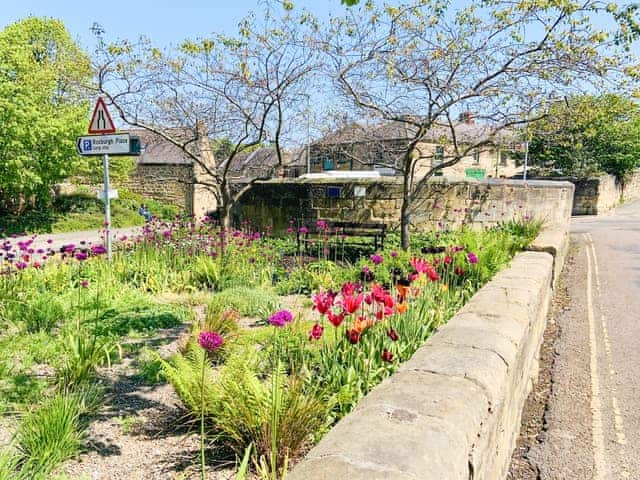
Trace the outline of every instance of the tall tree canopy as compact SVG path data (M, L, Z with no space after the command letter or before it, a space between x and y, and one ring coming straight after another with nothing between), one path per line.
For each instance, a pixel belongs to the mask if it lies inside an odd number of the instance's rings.
M486 0L461 3L442 0L411 0L405 3L379 6L369 0L356 9L349 9L342 18L335 18L320 44L330 59L330 72L337 80L339 90L362 115L376 121L391 121L405 126L410 135L406 143L403 160L396 168L403 177L403 201L400 218L403 247L408 247L410 218L420 191L435 171L455 164L472 151L494 141L503 131L513 129L529 122L560 98L589 88L624 89L628 79L639 73L628 52L628 46L638 33L637 5L607 4L597 0L522 0ZM419 160L416 146L439 129L448 145L445 156L422 178L413 177ZM486 127L478 135L463 140L464 125L456 120L466 112L471 112L476 122ZM608 30L597 25L610 25Z
M0 32L0 209L19 209L26 198L41 201L48 199L52 184L61 180L71 173L78 159L75 150L75 137L83 132L86 127L88 106L81 85L89 82L92 74L89 58L73 40L60 20L30 17L8 26Z
M547 116L543 119L530 125L529 131L531 136L530 153L532 164L544 169L555 169L569 175L583 175L603 171L614 175L624 181L624 176L640 165L640 104L637 100L613 94L605 94L600 96L584 95L570 97L551 106Z
M317 62L317 53L310 49L308 37L317 24L308 13L296 14L289 2L266 2L264 10L257 15L249 14L239 25L238 33L232 36L216 34L203 38L185 40L175 49L160 50L144 39L136 42L125 41L114 44L102 42L96 59L100 92L107 98L121 118L128 124L146 129L183 150L193 161L199 172L195 183L207 188L215 197L226 225L230 222L231 207L249 186L235 191L229 177L236 157L266 143L273 144L278 160L278 167L282 162L282 142L295 123L291 121L304 103L305 81ZM222 142L215 152L220 156L216 159L208 145L210 140Z

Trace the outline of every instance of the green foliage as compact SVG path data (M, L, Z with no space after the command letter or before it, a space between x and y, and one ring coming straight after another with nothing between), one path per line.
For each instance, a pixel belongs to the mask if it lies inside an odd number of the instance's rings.
M19 472L19 459L8 447L3 447L3 450L0 450L0 480L26 480L26 476Z
M29 478L43 478L62 462L78 454L81 448L81 443L85 435L86 426L83 417L88 414L95 412L100 403L101 392L94 387L88 387L68 394L58 393L25 415L20 424L16 433L16 445L22 465L22 472L29 475Z
M135 365L138 371L137 377L147 384L153 385L162 382L164 378L162 371L162 361L158 354L148 347L144 347L139 353L136 359Z
M110 363L114 346L110 339L98 337L94 334L88 332L86 328L79 326L75 329L70 329L63 334L63 358L57 372L57 383L60 388L66 390L77 389L88 384L94 379L98 367L106 363Z
M640 106L637 101L618 95L606 94L601 96L585 95L572 97L551 107L546 118L536 123L530 127L532 138L530 146L530 153L532 164L545 168L559 169L563 174L587 175L602 171L609 173L623 180L626 175L640 165Z
M8 233L58 233L74 231L81 231L101 229L104 221L104 204L93 195L79 192L74 194L57 196L53 199L53 203L49 206L23 212L19 215L0 215L0 229ZM111 203L113 227L117 228L144 225L145 219L137 213L140 204L145 203L154 216L166 220L173 220L180 211L179 207L144 198L125 189L119 189L119 198Z
M222 291L214 295L208 305L208 314L214 315L218 315L225 311L231 310L238 312L241 316L256 317L265 320L273 313L280 308L280 304L276 295L272 291L260 288L240 287L234 287Z
M91 77L90 59L74 41L60 21L47 18L29 17L6 27L0 33L0 210L17 210L21 208L20 199L33 195L40 201L48 201L52 184L71 174L81 160L75 152L75 137L83 132L89 107L80 85L88 83Z
M184 406L197 417L203 408L206 415L211 415L215 412L213 403L215 396L214 374L211 366L207 361L204 377L204 393L205 402L202 406L201 398L202 380L202 368L206 352L195 343L191 343L184 354L177 354L167 361L162 360L162 372L167 380L173 387Z
M322 288L328 289L333 288L337 288L350 277L349 273L331 261L324 260L322 261L312 262L302 267L296 268L291 271L286 273L284 277L280 279L276 286L278 293L282 295L295 293L308 294Z

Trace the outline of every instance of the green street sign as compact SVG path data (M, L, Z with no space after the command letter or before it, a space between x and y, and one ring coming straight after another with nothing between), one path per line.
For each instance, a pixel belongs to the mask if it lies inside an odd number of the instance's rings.
M465 174L467 178L477 179L481 179L485 178L486 172L486 170L481 168L469 168L465 170Z

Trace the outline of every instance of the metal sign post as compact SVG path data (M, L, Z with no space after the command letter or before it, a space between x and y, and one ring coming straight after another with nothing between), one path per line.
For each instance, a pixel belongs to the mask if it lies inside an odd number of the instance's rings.
M103 199L105 206L105 244L108 260L112 259L112 239L110 202L111 198L117 198L117 190L110 190L109 165L109 155L139 156L141 152L140 138L125 133L121 134L116 133L115 125L102 98L98 98L93 113L89 126L89 133L96 134L78 137L76 145L78 154L85 156L102 156L103 162L104 184L104 191L98 193L98 197Z
M103 154L104 187L105 216L105 241L107 252L107 257L109 261L111 261L112 255L111 220L110 203L110 190L109 167L109 158L107 154Z

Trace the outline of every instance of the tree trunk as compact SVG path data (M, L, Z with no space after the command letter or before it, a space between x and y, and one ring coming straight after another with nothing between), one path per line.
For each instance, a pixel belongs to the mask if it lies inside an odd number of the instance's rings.
M403 184L403 196L400 217L401 248L406 251L410 246L410 233L409 229L410 221L410 212L411 200L410 196L411 180L409 174L405 173Z
M233 197L227 190L225 186L222 193L222 204L220 208L220 218L221 226L226 230L230 230L232 226L231 211L232 211L233 203L232 201Z

